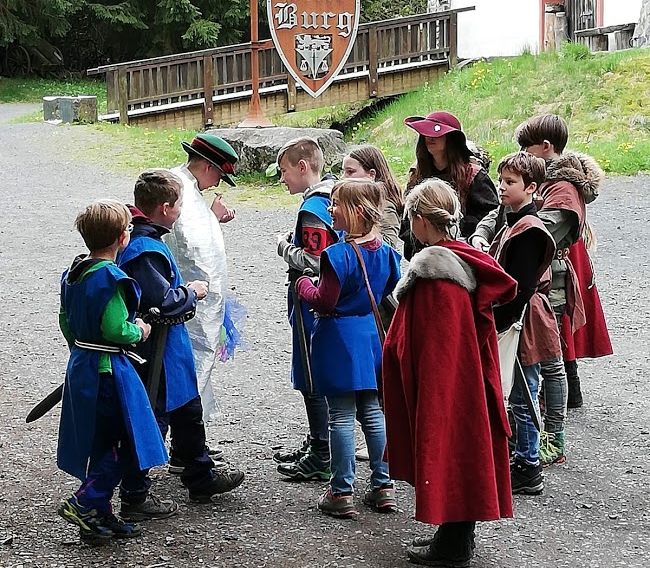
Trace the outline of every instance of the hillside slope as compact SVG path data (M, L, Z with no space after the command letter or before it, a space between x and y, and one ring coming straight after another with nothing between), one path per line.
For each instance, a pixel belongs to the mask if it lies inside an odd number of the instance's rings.
M633 174L650 171L650 50L631 50L593 55L580 45L566 44L561 52L535 56L530 54L478 63L460 70L454 70L438 82L402 97L370 119L355 126L351 136L353 142L367 142L377 145L384 151L396 173L402 178L414 158L415 133L403 125L404 116L425 115L434 110L447 110L458 116L468 137L488 150L496 163L503 155L516 149L513 137L515 127L528 117L545 112L557 113L568 121L570 129L569 148L586 152L594 156L608 173Z

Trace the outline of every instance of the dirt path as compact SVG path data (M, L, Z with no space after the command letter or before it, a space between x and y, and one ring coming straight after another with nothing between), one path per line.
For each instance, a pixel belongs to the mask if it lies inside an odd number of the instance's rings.
M23 421L31 405L61 382L67 351L57 328L58 282L60 273L82 246L71 225L78 208L101 195L129 200L133 179L110 171L110 155L104 168L77 162L67 156L90 135L86 129L32 124L9 124L4 120L30 111L0 105L0 169L3 175L4 210L0 227L0 429L0 567L149 566L387 567L406 566L405 547L412 536L427 530L414 522L411 489L400 485L401 514L385 517L363 511L358 521L337 523L314 510L322 484L296 485L280 481L271 460L272 446L296 444L304 432L300 400L288 384L289 335L284 313L284 266L275 254L274 233L290 228L293 211L240 209L236 221L225 227L233 291L248 308L247 338L251 349L216 371L223 416L208 428L210 440L220 441L229 458L247 471L245 485L212 506L189 505L178 480L159 471L156 492L179 499L182 512L173 519L145 525L145 537L95 550L79 545L76 531L55 515L56 506L78 483L55 469L58 410L28 427ZM650 546L650 497L648 493L650 456L650 396L646 388L649 352L648 314L650 273L647 255L650 178L612 178L588 212L601 241L595 262L617 357L581 364L587 406L570 414L568 463L547 471L545 494L536 498L516 498L516 519L480 525L476 567L645 567ZM357 488L361 493L370 471L361 464Z

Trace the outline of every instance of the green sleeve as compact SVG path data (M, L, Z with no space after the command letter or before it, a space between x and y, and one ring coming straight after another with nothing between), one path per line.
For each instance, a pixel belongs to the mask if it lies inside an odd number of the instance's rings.
M139 342L142 336L142 332L139 326L128 321L128 311L126 306L124 293L121 285L118 285L118 289L114 295L109 301L102 316L101 329L102 335L109 343L124 344L131 344Z
M62 333L67 342L70 348L73 344L75 339L70 329L66 314L62 304L59 313L59 326Z

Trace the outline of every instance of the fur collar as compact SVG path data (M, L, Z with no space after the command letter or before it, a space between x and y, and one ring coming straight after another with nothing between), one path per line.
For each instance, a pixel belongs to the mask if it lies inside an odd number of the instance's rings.
M470 266L449 249L439 246L428 246L413 256L406 273L397 284L394 295L399 302L414 284L417 278L449 280L463 287L471 293L476 289L476 279Z
M547 163L546 177L546 181L552 183L560 181L567 181L573 184L578 190L587 204L592 202L597 198L598 194L599 188L604 178L604 173L592 157L576 152L566 152L557 159Z

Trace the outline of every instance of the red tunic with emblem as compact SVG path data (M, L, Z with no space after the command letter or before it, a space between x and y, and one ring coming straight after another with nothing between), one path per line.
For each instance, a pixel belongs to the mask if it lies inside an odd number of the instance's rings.
M461 242L445 242L424 249L413 257L408 271L395 289L399 304L385 342L383 360L383 373L387 439L387 456L392 478L406 481L415 487L417 520L431 524L466 521L493 520L513 515L507 440L510 430L503 405L496 333L492 312L493 304L510 302L516 295L516 284L491 257Z

